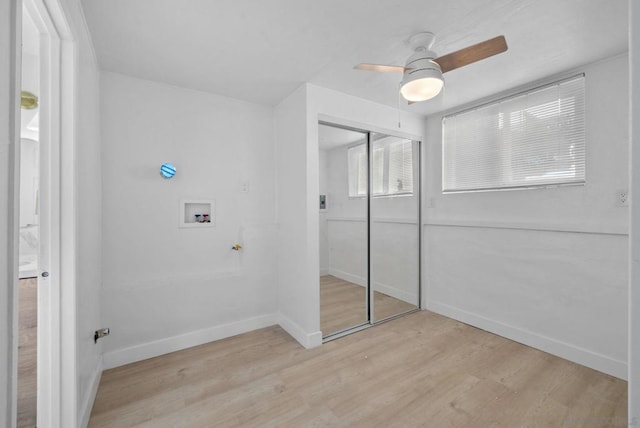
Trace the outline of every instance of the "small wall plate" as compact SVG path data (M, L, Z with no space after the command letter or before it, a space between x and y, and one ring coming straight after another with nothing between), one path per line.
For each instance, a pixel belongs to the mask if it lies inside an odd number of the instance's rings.
M323 194L319 195L319 208L321 212L323 212L327 211L327 196L326 194Z

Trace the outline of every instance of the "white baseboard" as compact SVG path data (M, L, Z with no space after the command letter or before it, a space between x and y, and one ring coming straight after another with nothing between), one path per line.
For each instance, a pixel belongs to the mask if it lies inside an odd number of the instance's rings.
M91 378L90 386L87 393L82 405L80 415L80 427L85 428L88 426L89 421L97 393L100 382L103 369L103 358L99 356L98 362L94 370L93 374Z
M337 269L329 268L328 273L333 276L343 280L358 285L365 287L367 282L366 278L351 274Z
M460 321L512 340L577 363L624 380L627 379L627 363L622 361L542 335L523 329L502 323L440 302L428 301L426 309Z
M104 368L108 369L173 352L184 349L258 329L277 324L277 316L274 314L269 314L248 319L211 327L183 334L145 343L122 349L108 352L103 355Z
M324 276L330 274L330 272L328 268L320 268L320 276Z
M322 332L319 331L311 333L307 333L297 324L287 317L280 313L278 315L278 323L283 329L303 346L307 349L313 348L322 345Z
M379 283L374 283L373 287L375 291L385 294L388 296L398 299L413 305L418 305L418 298L417 294L412 294L400 289L385 284Z
M417 304L418 299L416 294L412 294L403 290L381 283L375 282L373 285L374 289L379 292L411 304ZM355 275L336 269L329 269L329 274L345 281L362 286L366 286L366 278Z

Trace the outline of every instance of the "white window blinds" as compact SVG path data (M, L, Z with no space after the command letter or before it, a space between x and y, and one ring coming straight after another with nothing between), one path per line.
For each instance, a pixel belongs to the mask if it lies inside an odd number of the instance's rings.
M415 144L413 141L396 137L386 136L372 143L371 168L372 192L374 196L409 195L413 193L413 182L415 173L413 161ZM367 172L366 145L362 144L357 146L349 148L347 153L348 163L349 197L355 197L367 196Z
M348 163L348 174L349 196L352 197L357 197L366 196L367 192L367 166L366 145L362 144L348 149L347 153Z
M413 164L412 141L408 140L394 141L389 146L389 160L388 191L389 194L404 194L413 192Z
M379 195L384 194L384 185L383 176L385 160L384 151L384 147L373 147L373 152L371 166L372 191L374 195Z
M559 184L585 183L585 112L584 75L571 79L520 95L511 97L468 111L445 117L443 121L443 192L521 188Z

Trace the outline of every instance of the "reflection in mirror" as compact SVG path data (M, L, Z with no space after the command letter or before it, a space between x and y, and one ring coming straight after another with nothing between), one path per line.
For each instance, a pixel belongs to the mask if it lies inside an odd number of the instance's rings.
M370 203L370 272L372 299L372 317L375 322L416 309L419 305L419 239L420 235L419 216L419 143L408 139L371 133L371 182L372 197Z
M320 275L321 329L325 337L360 325L368 323L367 274L367 201L366 197L367 163L367 153L366 148L367 134L320 124L319 129L319 194L323 196L319 201ZM355 170L355 178L349 174Z

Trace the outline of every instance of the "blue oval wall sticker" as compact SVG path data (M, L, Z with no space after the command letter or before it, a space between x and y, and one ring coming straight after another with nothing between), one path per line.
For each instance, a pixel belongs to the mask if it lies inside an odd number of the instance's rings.
M165 178L168 179L173 178L176 173L176 167L169 163L165 163L161 165L160 170L161 175Z

